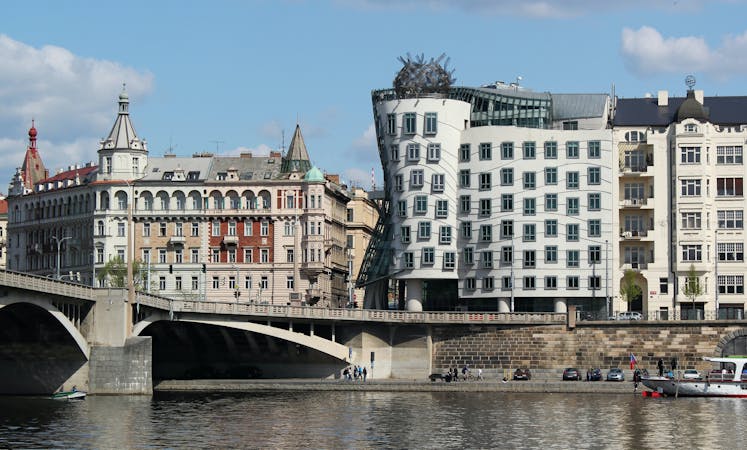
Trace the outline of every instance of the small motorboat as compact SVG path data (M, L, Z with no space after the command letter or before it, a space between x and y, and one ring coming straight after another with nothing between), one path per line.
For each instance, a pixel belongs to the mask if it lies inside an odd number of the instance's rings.
M85 391L81 391L74 389L70 391L63 391L57 392L52 395L52 398L58 400L68 400L81 399L85 399L86 395L87 395Z

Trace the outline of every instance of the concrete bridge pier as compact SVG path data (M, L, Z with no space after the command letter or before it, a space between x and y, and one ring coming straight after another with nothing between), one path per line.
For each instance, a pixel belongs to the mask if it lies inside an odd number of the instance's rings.
M423 324L377 324L350 325L345 327L344 332L338 326L338 334L339 340L353 350L352 364L366 367L370 377L377 379L389 378L406 379L422 379L431 373L433 344L431 326Z

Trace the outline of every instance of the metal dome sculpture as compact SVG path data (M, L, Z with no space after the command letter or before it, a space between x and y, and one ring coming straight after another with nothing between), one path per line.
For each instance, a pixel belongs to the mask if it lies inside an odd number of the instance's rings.
M417 97L427 94L448 94L450 87L456 80L453 76L453 70L448 70L447 66L451 60L443 54L437 58L431 58L427 62L423 54L419 55L414 58L408 53L406 57L399 57L398 60L404 64L402 68L394 79L394 88L399 98L410 98Z

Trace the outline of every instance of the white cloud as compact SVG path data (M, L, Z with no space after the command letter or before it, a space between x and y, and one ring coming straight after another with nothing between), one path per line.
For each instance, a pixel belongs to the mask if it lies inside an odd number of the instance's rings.
M541 18L556 18L580 16L602 11L633 9L637 8L675 10L679 12L698 10L705 4L705 0L628 0L624 1L612 0L527 0L521 1L509 0L376 0L337 0L342 4L352 4L364 8L382 10L392 9L403 10L429 10L439 12L451 10L461 10L468 13L521 16ZM722 2L732 2L736 0L722 0Z
M373 123L371 123L368 128L364 131L362 135L356 139L353 143L353 149L361 149L367 151L373 150L375 152L377 151L376 140L376 135L375 128Z
M142 98L153 89L153 77L151 73L124 66L116 62L78 56L64 48L50 45L37 48L12 39L6 35L0 34L0 101L0 135L7 141L0 141L0 158L6 163L0 166L0 184L9 181L16 167L20 166L27 145L26 134L32 118L36 119L39 140L38 145L44 162L51 170L77 162L85 162L95 156L98 140L108 132L116 116L116 101L123 83L127 83L127 90L131 98Z
M724 79L732 76L745 74L747 70L747 61L744 57L747 52L747 32L736 36L729 35L724 37L720 47L714 48L709 47L704 38L698 36L666 37L652 27L645 26L635 30L626 27L622 32L621 51L625 64L631 71L643 75L663 73L706 73L718 79Z

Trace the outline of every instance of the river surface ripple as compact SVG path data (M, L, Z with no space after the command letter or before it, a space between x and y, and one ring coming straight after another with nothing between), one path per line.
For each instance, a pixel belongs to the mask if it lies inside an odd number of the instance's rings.
M524 448L562 449L577 448L742 448L747 439L746 399L673 399L643 398L638 395L580 394L449 393L317 392L269 392L249 394L158 394L153 397L92 396L82 401L60 401L37 397L0 397L0 447L5 448L301 448L415 448L419 449Z

